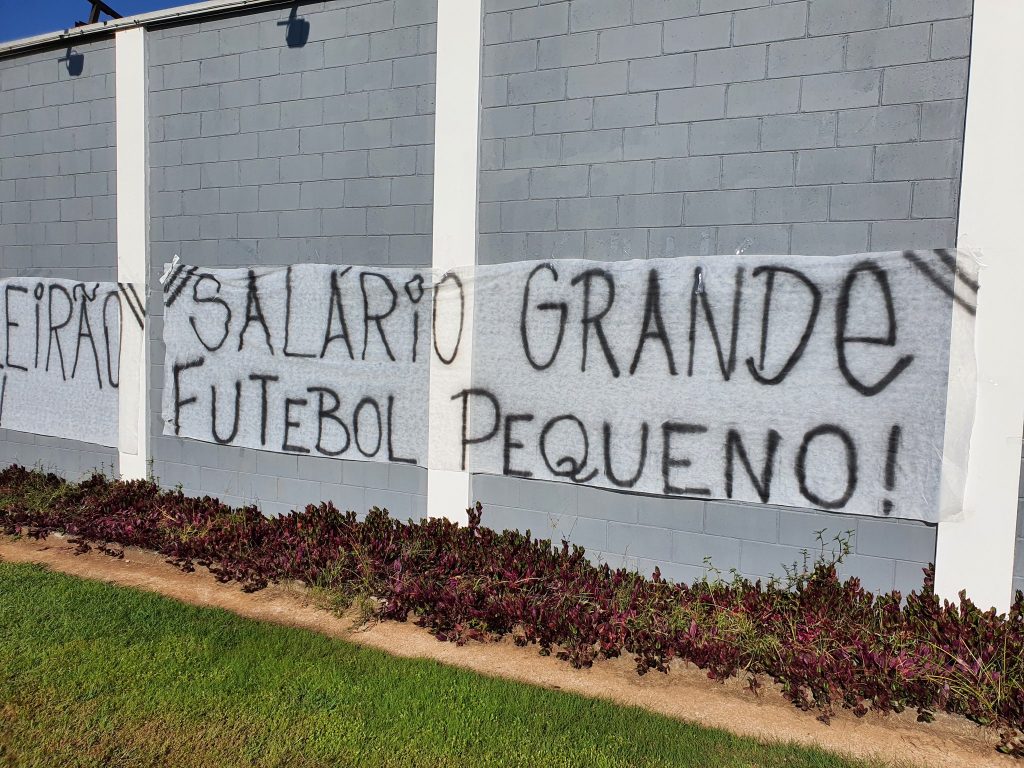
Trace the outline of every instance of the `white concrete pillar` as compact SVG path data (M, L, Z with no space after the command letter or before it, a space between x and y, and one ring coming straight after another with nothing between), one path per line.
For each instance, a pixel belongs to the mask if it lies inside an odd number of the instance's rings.
M435 284L450 268L475 265L477 256L477 228L482 16L481 0L438 0L435 118L435 151L433 219L433 263ZM471 386L473 294L471 281L463 281L464 305L461 321L454 315L439 315L437 334L441 353L449 357L461 325L461 337L456 358L446 365L431 348L429 427L431 466L436 466L439 452L459 444L461 425L457 403L451 402L450 394ZM470 474L463 471L428 469L428 515L466 522L465 510L470 502ZM450 298L445 307L459 305L456 282L449 277L441 285L439 294Z
M978 386L975 422L971 441L962 519L939 524L936 558L936 590L940 596L954 600L962 588L977 605L1005 610L1010 604L1024 413L1024 350L1018 342L1024 323L1024 253L1020 223L1024 200L1019 180L1024 176L1024 157L1020 142L1020 127L1024 122L1024 101L1019 94L1020 73L1024 71L1024 53L1017 38L1024 27L1024 4L1016 0L985 0L974 7L966 128L959 215L958 246L978 250L982 263L975 341Z
M148 281L149 242L146 39L144 27L137 26L118 31L115 36L116 181L117 249L117 280L120 285L122 332L119 377L119 461L121 476L127 480L147 477L150 453L148 393L149 372L146 336L148 329L145 313Z

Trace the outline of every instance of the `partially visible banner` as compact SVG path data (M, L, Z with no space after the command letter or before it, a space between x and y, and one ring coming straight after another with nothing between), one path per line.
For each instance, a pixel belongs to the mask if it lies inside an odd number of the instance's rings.
M0 280L1 343L3 351L0 361L0 428L71 439L113 447L118 446L118 387L123 296L133 288L107 282L83 282L45 278L11 278ZM129 318L140 311L141 303L135 302Z
M290 453L393 462L589 485L636 493L734 500L935 521L957 510L941 510L943 468L965 467L970 434L946 436L947 381L951 375L973 388L973 346L950 361L950 336L954 315L971 340L978 287L976 263L952 250L823 257L737 255L615 262L560 260L465 267L433 275L426 270L319 265L242 269L175 268L165 289L164 433ZM472 355L472 377L430 376L431 363L441 371ZM428 406L432 397L445 414L428 434ZM974 401L967 397L958 416L959 425L971 425ZM957 488L943 497L955 504Z

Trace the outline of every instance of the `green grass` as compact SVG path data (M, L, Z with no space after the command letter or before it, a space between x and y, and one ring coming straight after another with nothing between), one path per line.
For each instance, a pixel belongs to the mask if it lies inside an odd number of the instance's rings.
M160 596L51 573L37 567L0 563L0 766L446 766L669 766L822 768L861 765L818 751L783 745L770 746L628 708L477 675L427 661L399 659L308 632L250 621L223 611L186 606Z

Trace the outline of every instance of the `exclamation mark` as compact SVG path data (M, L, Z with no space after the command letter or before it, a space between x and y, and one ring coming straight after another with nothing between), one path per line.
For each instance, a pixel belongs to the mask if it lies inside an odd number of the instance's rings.
M419 334L419 314L417 310L413 316L413 331L412 354L412 362L417 362L417 353Z
M3 377L2 384L0 387L0 425L2 425L4 403L5 399L7 378L6 372Z
M890 492L894 490L896 481L897 457L900 445L901 435L901 427L898 425L893 425L890 430L886 457L886 462L884 484L885 489ZM893 501L887 498L883 500L882 508L885 515L891 515L893 508Z

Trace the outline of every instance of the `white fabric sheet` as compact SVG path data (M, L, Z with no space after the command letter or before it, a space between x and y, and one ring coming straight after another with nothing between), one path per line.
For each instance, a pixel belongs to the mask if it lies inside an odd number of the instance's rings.
M118 390L122 295L117 284L105 282L86 283L50 278L10 278L0 280L0 341L3 351L0 385L0 427L116 447L118 443Z
M353 459L421 464L426 462L428 358L430 347L430 274L426 271L304 264L286 268L218 269L176 268L164 288L166 365L163 395L164 432L207 441L282 452Z
M433 275L427 270L312 265L252 270L178 267L166 287L164 433L269 450L376 461L401 461L439 468L569 482L639 493L735 500L938 521L943 467L964 467L969 440L946 441L947 380L973 383L973 359L950 361L950 332L955 311L972 327L978 280L974 260L950 250L823 257L739 255L614 262L563 260L468 267ZM439 449L428 440L429 398L442 404L446 439ZM436 375L430 392L430 371L472 354L472 380Z

